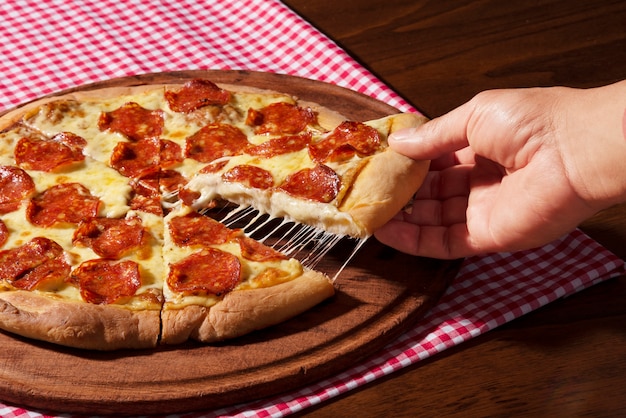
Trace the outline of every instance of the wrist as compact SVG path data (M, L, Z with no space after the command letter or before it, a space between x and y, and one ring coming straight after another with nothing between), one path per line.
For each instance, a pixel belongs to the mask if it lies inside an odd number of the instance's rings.
M569 107L566 118L567 128L565 134L566 154L575 156L571 160L570 171L572 184L576 187L579 194L592 208L599 210L626 201L626 80L604 87L574 91L580 97L568 97L565 105Z

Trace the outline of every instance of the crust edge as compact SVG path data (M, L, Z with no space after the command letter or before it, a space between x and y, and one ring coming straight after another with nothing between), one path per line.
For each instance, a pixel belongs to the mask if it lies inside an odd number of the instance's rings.
M104 351L128 348L136 349L143 348L151 348L157 346L160 330L160 319L159 310L146 310L136 311L113 305L97 305L57 300L21 290L0 293L0 329L22 336L70 347Z
M300 314L334 295L334 285L324 274L311 270L305 270L302 276L288 282L270 287L231 292L221 301L210 308L194 305L187 306L181 309L164 309L162 313L162 344L178 344L190 339L205 343L216 342L238 337L283 322Z

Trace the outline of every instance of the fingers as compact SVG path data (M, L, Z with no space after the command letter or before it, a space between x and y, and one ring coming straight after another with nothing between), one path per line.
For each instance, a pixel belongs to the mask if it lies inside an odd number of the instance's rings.
M467 197L460 196L448 199L443 201L435 200L417 200L413 202L410 212L402 212L402 217L396 218L415 224L430 226L447 226L459 223L464 223L466 219L467 201Z
M465 243L469 241L466 225L466 214L468 203L470 166L454 166L442 171L430 172L427 176L422 187L416 195L409 210L398 214L375 234L380 241L403 252L416 255L447 259L459 257L472 252Z
M445 154L434 160L431 159L430 170L435 171L442 170L449 167L460 164L474 164L476 156L474 152L470 147L466 147L452 153Z
M465 222L470 186L469 178L471 171L471 166L455 166L442 171L429 172L426 177L422 186L415 195L410 210L402 213L402 217L398 218L408 222L423 225L448 225Z
M465 224L456 224L448 227L440 226L429 226L417 225L396 220L392 220L382 228L375 233L375 237L382 243L405 253L413 255L441 259L451 259L460 258L477 253L478 249L472 247Z
M390 135L388 139L391 148L398 152L415 159L421 160L425 159L432 160L437 159L445 154L454 152L467 146L468 144L466 129L470 114L470 107L466 104L441 117L432 120L418 127L401 130Z
M470 189L470 177L472 165L457 165L440 171L430 171L426 176L420 188L415 195L415 199L435 199L440 200L458 196L465 196L469 195Z
M409 254L449 259L469 253L467 249L462 248L462 242L467 241L466 214L470 184L469 178L472 169L472 165L456 165L440 171L432 171L428 173L421 187L415 195L410 210L399 213L375 234L380 241L392 247ZM456 240L459 234L465 234L460 243L449 239Z
M507 166L511 165L515 162L514 157L526 144L531 137L551 129L551 121L545 110L550 102L539 101L537 97L542 91L530 89L525 90L495 90L480 92L469 101L453 110L418 127L398 131L390 135L388 139L391 148L400 153L418 160L422 159L435 160L435 168L439 164L450 165L455 162L469 163L474 153L478 154Z

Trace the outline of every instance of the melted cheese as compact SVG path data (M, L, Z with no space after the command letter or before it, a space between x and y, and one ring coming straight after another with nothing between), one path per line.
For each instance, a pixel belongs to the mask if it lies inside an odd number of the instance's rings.
M290 96L278 93L274 94L260 94L244 92L238 92L232 95L232 99L231 101L234 107L238 109L241 113L246 114L249 108L257 109L265 107L273 103L284 102L292 104L296 104L295 100Z
M83 100L66 103L66 108L55 111L54 104L30 111L23 122L24 128L0 133L0 165L15 165L13 149L25 130L31 130L49 138L60 132L71 132L88 140L84 153L87 160L50 173L27 170L37 185L36 193L62 182L76 182L82 184L103 202L100 215L114 218L139 215L152 235L148 254L135 252L122 258L136 261L140 266L143 283L136 296L121 304L132 309L159 309L151 298L142 298L142 295L159 295L162 290L167 305L177 308L193 304L211 306L221 299L216 296L184 296L171 291L165 282L169 265L177 262L199 249L174 245L161 217L141 212L131 213L127 204L131 191L127 179L110 166L109 161L116 144L127 140L124 135L98 129L98 120L102 112L113 111L128 102L134 102L147 109L162 109L164 126L161 138L175 142L184 150L185 139L200 129L203 123L183 114L171 111L163 97L164 88L155 88L140 94L95 100ZM196 175L206 164L188 158L173 168L177 170L202 192L205 203L219 195L235 201L241 196L244 200L259 203L270 213L279 216L287 215L299 220L321 213L324 218L335 218L337 223L349 222L348 218L331 205L311 203L305 205L281 192L273 196L257 190L243 190L241 185L221 182L218 175ZM25 204L18 210L0 217L9 230L9 239L1 249L14 248L37 236L44 236L55 241L65 249L68 263L74 268L88 260L99 258L90 248L71 245L75 227L68 225L56 225L50 228L42 228L32 225L25 219ZM241 290L271 285L299 277L303 272L301 264L294 259L265 262L253 262L242 257L239 245L228 243L214 247L234 254L240 260L242 267L242 280L237 289ZM289 95L250 93L234 93L231 102L219 116L220 120L237 126L256 144L269 140L271 136L253 134L253 129L244 123L249 108L259 109L276 102L296 103ZM291 172L304 167L314 167L305 150L268 159L246 156L232 157L225 170L240 164L256 165L271 172L276 184L280 184ZM44 288L33 291L54 297L71 300L81 300L79 289L66 283L55 288ZM255 279L261 277L269 269L280 270L280 277L264 282ZM167 216L172 217L187 209L178 209ZM0 281L0 290L10 289ZM275 208L292 208L277 212ZM333 167L341 173L341 167Z
M101 207L99 215L109 217L115 218L124 216L129 209L127 204L131 189L128 183L128 179L122 176L115 170L102 163L95 161L85 161L85 163L74 165L72 170L64 172L53 173L49 173L34 171L28 171L38 188L37 192L42 192L48 188L61 183L79 183L86 187L92 194L100 199L103 203Z
M302 275L303 269L299 261L295 259L278 260L258 262L246 259L242 256L239 244L235 242L226 242L228 243L211 245L210 247L232 254L238 258L241 265L241 282L234 290L242 290L261 287L267 285L254 280L268 269L277 269L286 274L279 280L286 281L294 279ZM165 280L163 292L169 309L178 309L190 305L200 305L209 307L220 301L221 297L213 295L202 296L185 295L172 291ZM187 246L183 247L176 245L172 240L167 227L164 231L163 260L165 265L170 266L201 250L202 246ZM165 219L165 224L175 216L184 216L191 209L181 207L171 212Z
M336 205L295 198L286 193L275 190L271 191L250 188L238 183L223 182L220 173L199 174L188 183L187 188L199 192L200 196L194 203L194 209L201 209L214 199L222 198L242 206L251 206L263 214L268 214L273 217L281 218L300 223L304 223L340 236L351 230L354 221L350 215L339 210Z
M27 206L25 202L18 210L5 214L1 218L8 230L8 238L2 249L16 248L28 242L36 237L45 237L56 242L65 250L65 261L74 269L85 261L100 258L91 248L78 245L73 245L72 240L75 229L75 225L65 224L57 224L51 227L40 227L27 222L25 211ZM152 301L140 297L146 293L161 293L164 268L161 255L162 237L154 234L149 243L148 256L140 252L132 252L120 260L132 260L139 264L142 281L142 285L137 291L135 297L123 302L123 305L132 309L153 309L157 308ZM78 301L82 300L79 289L67 283L56 283L54 287L41 287L33 292L59 298ZM162 219L150 214L144 214L129 212L129 216L139 215L143 219L144 225L151 231L162 231ZM0 289L3 284L0 280Z

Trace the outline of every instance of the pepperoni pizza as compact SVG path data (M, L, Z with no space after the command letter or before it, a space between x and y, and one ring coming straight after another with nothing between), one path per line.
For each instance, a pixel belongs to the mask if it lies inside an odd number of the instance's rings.
M419 116L404 114L368 122L346 121L328 109L282 94L239 86L219 85L201 79L178 85L158 85L102 89L42 99L8 113L0 118L0 328L24 336L73 347L102 350L151 347L161 344L176 344L192 339L207 343L232 338L287 320L334 295L332 282L321 274L205 214L223 201L252 206L262 212L307 224L335 234L365 238L403 207L425 176L428 162L416 162L387 150L385 138L393 130L423 122Z

